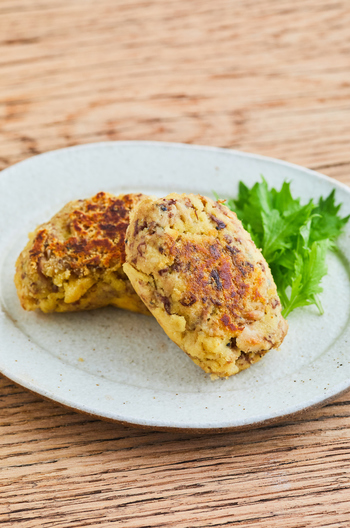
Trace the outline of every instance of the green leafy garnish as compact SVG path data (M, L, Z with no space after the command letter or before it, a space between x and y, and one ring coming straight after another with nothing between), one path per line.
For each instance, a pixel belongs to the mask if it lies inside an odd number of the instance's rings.
M342 218L338 214L342 204L335 205L335 193L334 189L326 199L320 198L316 206L311 199L306 205L300 205L300 199L292 196L289 183L285 181L279 191L273 188L269 189L267 182L262 176L262 181L254 185L250 189L240 180L238 197L227 201L228 207L235 212L245 228L251 235L255 243L261 250L271 269L283 307L283 316L288 316L295 308L315 304L322 315L323 309L318 295L323 291L321 284L322 277L327 274L326 256L328 249L336 249L335 241L341 233L350 216Z

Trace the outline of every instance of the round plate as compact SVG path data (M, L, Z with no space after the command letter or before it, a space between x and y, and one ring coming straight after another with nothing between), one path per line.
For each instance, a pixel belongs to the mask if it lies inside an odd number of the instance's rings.
M153 318L111 308L79 313L46 314L23 311L19 303L13 281L15 260L27 241L27 233L49 218L70 200L88 197L102 190L113 193L140 192L162 196L174 191L212 196L213 189L222 197L235 196L240 178L250 186L263 175L270 185L280 187L284 179L291 182L292 193L305 201L327 195L335 187L337 201L343 203L342 214L350 214L350 189L320 174L288 163L259 156L214 148L150 142L110 142L73 147L34 157L3 171L0 177L0 297L0 371L13 381L45 397L80 411L103 418L143 426L192 430L206 430L252 426L267 420L279 418L323 402L350 387L349 326L350 300L349 268L350 254L350 223L339 240L340 254L329 253L329 273L325 279L322 298L325 314L320 317L314 307L298 309L289 316L289 333L280 349L269 352L258 364L230 379L213 381L170 340Z

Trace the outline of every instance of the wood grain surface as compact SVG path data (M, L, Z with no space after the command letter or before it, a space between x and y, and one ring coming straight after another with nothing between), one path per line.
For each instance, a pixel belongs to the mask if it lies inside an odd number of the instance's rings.
M140 139L185 142L234 148L280 158L316 169L350 185L350 1L321 0L0 0L0 168L42 152L77 144L105 140ZM271 528L350 527L350 400L349 395L293 421L246 432L196 436L137 430L91 419L42 400L2 378L0 382L0 526L19 526L25 528L116 526L124 528L169 527L179 528L233 526Z

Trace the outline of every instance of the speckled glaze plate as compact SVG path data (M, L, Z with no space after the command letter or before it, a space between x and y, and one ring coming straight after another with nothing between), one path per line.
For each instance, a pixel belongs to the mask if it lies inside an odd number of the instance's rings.
M270 352L256 365L234 377L213 381L170 341L153 318L111 308L72 314L43 314L23 311L19 303L13 281L15 260L27 241L27 233L49 218L70 200L88 197L101 190L117 194L123 192L140 192L162 196L173 191L199 193L210 196L214 190L223 197L235 195L240 178L250 186L263 174L269 184L280 187L284 179L291 181L292 192L306 200L328 194L335 187L337 200L343 203L342 214L350 214L350 189L318 173L284 162L255 155L213 148L150 142L110 142L63 149L32 158L3 171L0 176L0 371L10 379L34 392L74 409L102 418L142 426L204 431L250 427L288 415L322 403L350 388L350 293L349 272L350 250L350 225L339 241L340 255L329 254L329 274L324 280L323 304L326 313L320 317L313 306L297 310L289 316L290 330L280 350Z

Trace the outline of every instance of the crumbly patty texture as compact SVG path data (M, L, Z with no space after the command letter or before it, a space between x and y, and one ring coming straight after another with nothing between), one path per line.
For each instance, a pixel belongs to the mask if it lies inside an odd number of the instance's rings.
M111 305L143 313L149 313L147 309L134 290L122 268L125 258L125 235L129 222L130 211L145 196L140 194L129 194L117 196L101 192L91 198L70 202L48 222L39 226L29 237L29 242L18 258L16 265L15 283L22 307L28 310L40 309L44 312L61 312L86 310Z
M170 194L165 198L148 197L141 201L132 213L127 233L126 262L123 267L136 291L170 338L188 354L194 362L207 372L220 377L227 377L235 374L261 359L267 351L280 345L287 333L288 325L281 315L281 306L270 270L267 263L234 213L222 204L202 196Z

